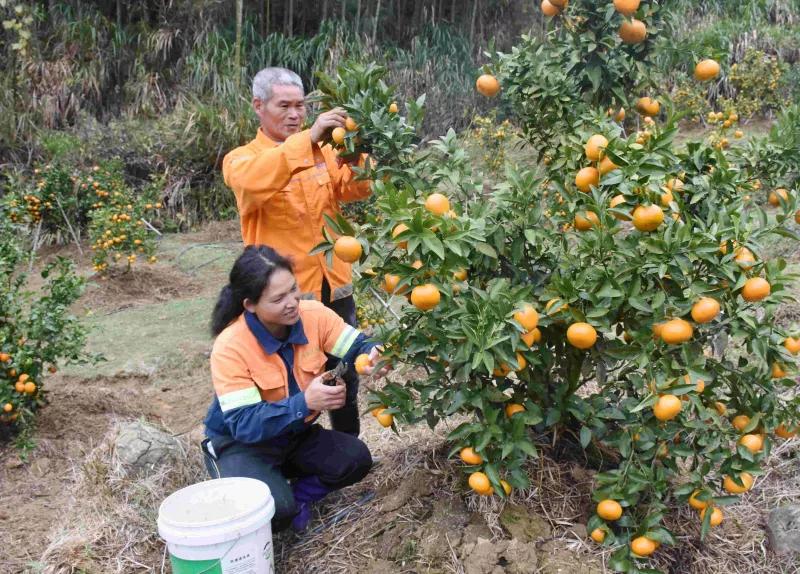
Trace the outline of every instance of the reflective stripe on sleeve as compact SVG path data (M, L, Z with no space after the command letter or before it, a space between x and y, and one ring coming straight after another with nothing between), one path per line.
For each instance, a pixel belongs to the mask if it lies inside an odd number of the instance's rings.
M244 406L260 403L262 400L259 392L256 386L244 389L228 393L227 393L218 397L221 409L224 412Z
M341 358L345 356L359 335L359 331L348 325L346 325L336 342L331 352L332 355L338 358Z

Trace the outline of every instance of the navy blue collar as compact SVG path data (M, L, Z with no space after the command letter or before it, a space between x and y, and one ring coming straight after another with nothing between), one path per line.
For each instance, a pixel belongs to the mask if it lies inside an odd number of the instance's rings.
M282 341L273 336L269 331L259 320L256 315L248 311L244 312L246 322L249 328L267 354L275 354L285 345L290 344L299 345L308 344L308 340L304 332L302 321L299 320L291 326L288 337Z

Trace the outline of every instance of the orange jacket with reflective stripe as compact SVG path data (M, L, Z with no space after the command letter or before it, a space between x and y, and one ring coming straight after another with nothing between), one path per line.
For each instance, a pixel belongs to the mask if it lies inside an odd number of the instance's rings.
M212 382L223 412L264 401L272 402L279 401L289 396L289 380L285 364L278 353L270 355L265 352L242 315L221 332L214 343L210 359ZM326 353L341 358L345 356L357 339L360 332L347 324L334 312L316 301L305 300L300 302L300 318L308 343L304 345L293 345L294 355L293 375L301 391L305 390L314 378L323 372L327 360ZM313 410L306 420L312 419L319 414Z
M324 240L321 230L324 224L323 213L331 216L340 211L339 203L363 199L370 194L369 181L356 181L349 165L337 166L336 153L329 145L319 146L311 142L310 130L305 130L291 136L281 144L272 141L259 129L256 138L246 145L237 148L226 155L223 161L223 174L225 182L235 192L240 218L244 245L266 244L292 259L297 280L303 294L320 300L323 276L327 279L331 289L331 299L335 300L352 294L351 265L333 257L333 267L328 267L324 254L308 255L312 248Z

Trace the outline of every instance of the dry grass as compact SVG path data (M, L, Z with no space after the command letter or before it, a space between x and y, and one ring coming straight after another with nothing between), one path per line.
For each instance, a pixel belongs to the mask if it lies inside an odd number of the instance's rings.
M68 514L59 518L59 524L50 534L50 542L41 559L44 574L71 574L80 572L118 574L161 571L159 556L163 556L163 545L159 539L155 528L158 506L167 495L177 489L205 478L198 448L190 448L187 442L183 443L185 455L169 467L164 467L146 476L129 476L113 455L113 446L119 425L115 425L75 471L76 479Z

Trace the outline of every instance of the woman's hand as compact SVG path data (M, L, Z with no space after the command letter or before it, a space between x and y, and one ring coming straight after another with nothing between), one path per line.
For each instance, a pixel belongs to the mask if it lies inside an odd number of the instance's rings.
M370 364L366 368L364 375L373 375L377 377L383 377L391 370L391 366L388 362L377 372L374 371L374 366L382 360L381 349L377 346L372 348L369 354Z
M314 378L304 392L306 404L309 410L317 411L330 410L335 410L344 406L346 397L346 387L343 385L330 386L326 385L322 382L322 375Z

